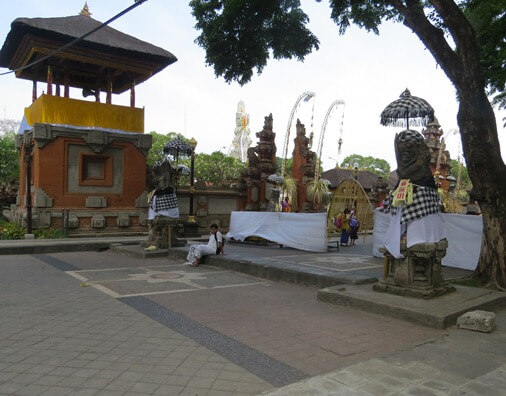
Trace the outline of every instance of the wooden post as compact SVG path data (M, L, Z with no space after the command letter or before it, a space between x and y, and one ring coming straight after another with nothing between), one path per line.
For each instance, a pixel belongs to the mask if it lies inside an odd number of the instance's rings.
M130 101L130 105L131 107L135 107L135 82L132 82L131 89Z
M56 96L60 97L60 84L57 83L56 86Z
M52 84L53 80L52 71L50 66L48 66L47 71L47 93L48 95L52 95Z
M106 102L107 104L111 104L112 102L112 81L108 81L107 84L107 91Z
M31 139L26 137L28 136L25 131L24 154L26 178L26 202L27 220L26 218L27 226L27 234L32 234L32 209L31 186L32 181L31 178L31 154L32 150Z
M97 87L95 90L95 98L96 102L100 102L100 88Z
M68 71L65 71L64 84L64 96L65 98L69 98L69 88L70 80L69 76Z
M37 80L33 80L32 97L32 102L34 102L37 98Z

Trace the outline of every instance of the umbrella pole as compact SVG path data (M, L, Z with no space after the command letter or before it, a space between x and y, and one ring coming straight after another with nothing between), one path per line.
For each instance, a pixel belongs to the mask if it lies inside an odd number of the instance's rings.
M407 114L406 117L406 129L409 130L409 114Z

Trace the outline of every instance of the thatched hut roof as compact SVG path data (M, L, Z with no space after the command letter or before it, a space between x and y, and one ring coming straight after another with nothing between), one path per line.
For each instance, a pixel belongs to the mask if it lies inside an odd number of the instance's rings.
M97 73L106 68L115 74L114 92L118 93L126 90L131 82L138 84L177 60L173 54L161 48L119 31L109 26L104 26L99 30L65 51L47 60L47 64L55 67L62 66L66 63L65 67L76 69L70 86L83 87L89 87L88 82L77 76L77 68L81 69L82 74ZM74 16L47 18L18 18L12 22L11 27L0 53L0 66L15 69L42 56L42 52L31 55L30 51L36 48L43 48L45 54L68 43L101 25L103 23L83 14ZM18 73L17 77L45 81L45 74L28 68ZM128 71L130 78L117 76ZM124 70L121 70L121 64L125 64Z

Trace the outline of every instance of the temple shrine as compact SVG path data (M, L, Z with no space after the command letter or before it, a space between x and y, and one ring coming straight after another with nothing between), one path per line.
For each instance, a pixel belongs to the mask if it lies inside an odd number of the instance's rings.
M146 156L151 146L151 135L144 133L144 109L135 105L135 87L177 60L170 52L109 27L93 19L86 5L79 15L53 18L18 18L12 22L11 29L0 52L0 66L14 70L16 77L33 81L32 104L26 108L17 144L21 152L20 186L17 203L11 207L11 220L26 225L27 209L32 209L33 227L61 227L65 210L67 227L75 234L92 234L122 231L133 232L146 231L147 201L147 173ZM130 90L130 106L112 105L113 94L120 94ZM70 98L70 88L81 88L83 97L92 96L94 101ZM94 33L68 47L63 46L97 28ZM37 85L44 82L45 91L40 92Z
M302 212L309 212L313 211L312 203L307 200L307 185L314 177L316 162L316 153L310 150L309 145L310 140L306 135L306 130L304 125L297 118L296 129L296 136L294 139L293 162L292 169L292 176L295 180L297 185L297 211Z
M456 181L454 177L450 175L449 171L450 163L450 155L449 151L445 150L444 141L442 141L443 132L437 118L434 117L434 120L428 124L421 132L425 139L425 144L429 147L431 156L430 166L432 173L439 183L439 186L443 191L448 192L452 181Z

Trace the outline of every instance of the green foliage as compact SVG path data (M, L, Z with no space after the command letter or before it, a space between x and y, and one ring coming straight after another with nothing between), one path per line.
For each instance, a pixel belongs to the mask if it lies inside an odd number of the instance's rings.
M455 191L456 197L462 201L468 201L469 197L468 192L472 190L473 185L468 174L467 169L462 163L460 173L460 182L459 191ZM457 180L459 172L459 161L452 159L450 161L450 172Z
M329 200L329 193L328 184L321 179L318 180L314 179L307 184L307 197L309 201L316 205L326 205Z
M276 157L276 173L280 175L284 174L283 173L282 171L283 159L280 157ZM291 175L292 174L293 162L293 158L288 158L286 162L286 173L287 175Z
M23 239L26 232L24 228L20 226L17 225L17 224L6 221L0 221L0 240L21 239Z
M19 176L19 160L20 156L19 152L15 147L16 131L14 130L15 126L15 122L11 120L3 120L0 126L0 184L8 183L18 178Z
M152 146L148 154L147 159L147 163L149 166L153 166L154 162L158 160L162 160L164 156L163 152L163 148L165 144L174 139L178 138L185 141L189 141L184 136L179 133L174 132L170 132L166 134L163 134L153 131L149 133L152 135Z
M14 223L6 220L0 220L0 240L23 239L26 232L25 228ZM36 239L58 239L62 237L62 233L60 229L44 228L40 228L32 231Z
M227 82L236 81L243 85L251 79L255 67L259 74L266 64L271 52L275 59L296 57L301 62L309 53L319 48L319 41L307 27L309 19L300 7L300 0L253 1L249 0L191 0L190 6L197 22L195 27L202 32L195 41L206 50L206 64L213 66L217 76L223 76ZM506 95L505 91L506 73L504 66L506 55L504 0L446 0L436 7L434 1L412 0L408 1L390 0L329 0L332 20L337 24L341 35L353 24L378 34L380 24L387 19L403 23L413 30L426 43L431 42L441 50L441 46L457 44L455 52L458 56L459 35L464 29L447 28L456 7L463 11L475 30L477 42L480 48L480 64L491 94L496 94L495 99L502 107L506 107ZM444 43L440 39L446 31L454 38ZM435 57L434 48L428 48Z
M298 210L298 204L297 187L296 180L291 177L287 176L284 179L284 187L286 195L289 197L289 202L290 202L292 206L292 210L294 211Z
M58 239L63 237L61 229L44 228L40 228L35 230L34 229L33 233L37 239Z
M239 159L226 155L220 151L216 151L211 154L196 154L195 159L195 176L197 180L217 185L221 183L227 183L239 178L242 170L246 168L247 164L242 163ZM189 160L181 161L190 167Z
M193 16L197 19L196 28L203 31L195 41L206 50L206 63L213 66L216 76L223 76L227 82L236 81L242 85L250 81L255 67L260 75L272 52L273 59L295 58L301 61L314 49L318 49L319 41L305 25L309 22L308 16L301 10L299 0L254 1L248 0L191 0L190 4Z
M464 279L459 279L449 280L449 283L462 286L473 287L484 287L483 283L475 279L471 278L462 278Z
M504 92L506 84L506 70L505 66L506 52L506 42L505 38L506 26L506 21L505 10L506 4L504 0L471 0L466 3L465 14L473 26L480 49L480 61L484 75L488 82L489 94L494 96L494 103L498 104L500 108L506 108L506 92Z
M354 168L356 163L358 166L358 170L364 170L369 171L383 177L387 180L389 176L390 172L390 167L389 163L385 160L377 158L370 156L365 157L357 154L353 154L346 157L342 162L340 166L343 168Z

